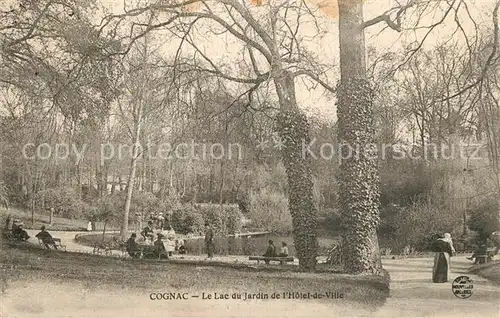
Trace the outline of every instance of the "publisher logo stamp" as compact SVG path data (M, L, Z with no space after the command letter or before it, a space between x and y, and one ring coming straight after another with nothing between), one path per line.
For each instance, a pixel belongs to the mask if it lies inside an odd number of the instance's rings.
M473 293L473 283L471 279L467 276L460 276L456 278L455 278L452 284L452 290L455 296L459 298L464 299L471 297Z

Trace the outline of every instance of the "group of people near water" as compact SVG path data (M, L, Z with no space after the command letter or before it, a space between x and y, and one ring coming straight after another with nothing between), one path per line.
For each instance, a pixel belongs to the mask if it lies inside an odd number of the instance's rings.
M147 226L143 228L140 234L142 238L142 243L143 247L149 246L153 246L153 252L151 256L162 259L168 259L175 252L176 252L182 255L187 253L183 238L175 239L175 231L170 227L167 229L161 228L166 224L162 223L159 229L155 227L155 224L153 220L149 220ZM127 251L131 257L136 258L140 257L141 250L137 241L137 233L132 233L126 244ZM159 230L155 235L155 230Z
M276 248L272 239L268 241L268 246L264 255L262 256L269 257L287 257L288 255L288 250L287 243L282 241L281 246L280 254L276 252Z
M168 259L175 251L181 255L187 253L184 241L182 238L175 239L175 232L171 227L167 225L168 229L163 228L166 224L160 217L161 223L154 223L154 220L149 220L147 226L143 228L140 234L142 236L143 246L151 246L152 256L161 259ZM450 270L451 264L450 259L456 252L454 247L452 238L450 233L445 233L431 244L431 250L435 253L432 274L432 281L435 283L443 283L450 281ZM9 215L6 220L5 229L10 232L13 237L22 241L27 241L30 237L24 228L24 223L18 219L16 219ZM208 258L212 258L215 250L214 232L209 223L205 223L205 248ZM289 256L288 247L286 242L282 242L280 252L278 253L274 244L273 240L269 240L267 248L263 256L266 257L285 257ZM136 242L137 238L137 233L132 233L126 244L126 248L129 255L134 258L138 258L142 255L140 245ZM57 249L57 245L51 235L43 225L40 232L35 237L41 240L45 247ZM486 244L480 243L472 256L467 258L470 260L476 259L475 265L479 256L487 254L487 249ZM155 225L160 226L160 231L155 234Z
M167 259L172 256L174 251L182 255L187 253L184 240L180 238L175 240L175 231L171 228L167 230L164 229L160 232L155 233L154 223L151 219L145 228L141 231L143 250L145 246L153 246L151 256L160 259ZM215 251L214 231L208 222L205 225L205 234L204 238L205 244L205 250L209 259L213 258ZM269 240L265 254L262 256L271 257L287 257L289 254L288 247L286 242L281 242L281 249L279 253L277 252L273 241ZM141 255L141 250L140 246L137 242L137 233L132 233L126 244L127 251L132 258L139 258Z

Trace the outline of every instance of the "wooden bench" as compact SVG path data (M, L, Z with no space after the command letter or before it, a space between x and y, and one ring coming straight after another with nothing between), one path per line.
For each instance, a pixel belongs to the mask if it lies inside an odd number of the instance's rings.
M62 244L62 243L60 238L52 238L52 239L54 243L53 245L52 244L48 244L49 246L52 245L56 249L61 249L65 251L66 251L66 246ZM41 246L45 248L47 248L44 241L43 240L39 238L38 241Z
M92 253L95 254L103 254L107 256L111 255L112 253L111 248L108 244L100 242L96 242L93 247L93 249Z
M489 248L486 253L487 254L476 255L475 265L476 264L484 264L491 261L497 250Z
M165 252L158 256L157 253L156 247L152 245L139 245L138 248L139 248L140 256L141 259L165 259L169 257L168 252Z
M260 263L260 261L263 261L267 263L274 261L280 262L281 265L285 264L287 262L293 262L294 260L294 258L290 256L284 257L276 257L256 256L251 256L250 255L249 260L254 260L258 262L256 263Z

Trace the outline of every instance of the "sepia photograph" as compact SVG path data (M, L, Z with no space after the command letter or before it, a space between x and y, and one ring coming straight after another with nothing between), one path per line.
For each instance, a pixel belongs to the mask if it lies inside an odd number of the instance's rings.
M0 0L0 318L77 317L284 317L500 317L500 0Z

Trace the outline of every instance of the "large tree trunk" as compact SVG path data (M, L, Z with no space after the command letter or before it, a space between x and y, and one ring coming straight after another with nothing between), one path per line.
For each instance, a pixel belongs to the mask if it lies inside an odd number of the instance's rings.
M362 0L339 0L339 23L341 80L338 90L338 107L337 111L339 127L338 136L343 145L341 150L342 158L339 174L339 200L343 224L343 260L346 271L352 273L370 273L379 274L382 268L378 248L377 228L379 220L379 185L378 164L376 156L377 151L374 142L373 98L372 89L366 75L364 32L360 26L363 21Z
M309 144L309 125L306 117L298 108L295 98L294 80L285 72L280 76L275 78L275 83L280 102L280 111L277 122L278 131L284 146L281 150L283 162L286 170L289 187L289 210L292 216L294 244L299 262L300 271L314 271L316 266L317 246L317 212L313 200L313 186L309 155L303 154L302 143Z
M137 161L139 156L139 149L140 135L142 119L142 104L138 107L140 107L136 121L135 125L133 150L132 154L130 170L127 185L127 192L122 225L121 227L120 234L123 240L127 240L129 216L130 209L133 190L135 181L137 165Z

